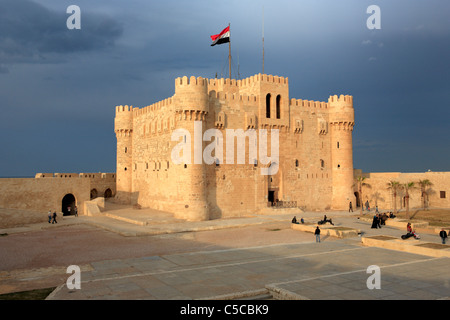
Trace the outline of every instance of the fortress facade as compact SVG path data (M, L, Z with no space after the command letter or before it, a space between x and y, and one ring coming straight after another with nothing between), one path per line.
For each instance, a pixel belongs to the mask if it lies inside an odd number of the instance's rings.
M347 209L350 200L355 204L352 141L354 122L353 97L348 95L331 95L326 102L292 99L289 95L289 83L287 78L263 74L259 74L242 80L192 78L184 77L175 79L175 94L171 97L143 108L134 108L130 106L116 106L115 129L117 140L116 199L123 203L158 209L174 213L176 217L193 221L240 216L281 207L297 207L309 210ZM260 134L258 144L251 133L258 133L266 129L268 156L273 156L272 144L277 143L278 157L267 165L260 153L251 152L253 146L262 149ZM191 151L188 159L184 153L184 163L173 162L173 151L184 139L193 142L187 144ZM212 149L219 160L209 163L193 158L201 152ZM243 140L228 136L230 131L240 129L248 136ZM220 135L210 138L204 137L205 131L215 128ZM173 133L183 129L186 134L179 139L173 139ZM269 174L261 174L262 168L277 168ZM227 156L219 157L220 149L227 151ZM245 161L239 161L239 152L245 155ZM235 150L230 161L228 150Z

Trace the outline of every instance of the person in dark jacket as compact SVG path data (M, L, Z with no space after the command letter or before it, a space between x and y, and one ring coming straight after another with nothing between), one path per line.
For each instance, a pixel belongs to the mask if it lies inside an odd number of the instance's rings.
M56 219L57 215L56 212L54 212L52 218L53 216L52 224L57 223Z
M442 242L442 244L445 244L447 237L448 237L446 231L445 232L444 228L442 228L439 234L441 238Z
M314 233L316 237L316 242L320 242L320 231L319 226L317 226L315 231Z

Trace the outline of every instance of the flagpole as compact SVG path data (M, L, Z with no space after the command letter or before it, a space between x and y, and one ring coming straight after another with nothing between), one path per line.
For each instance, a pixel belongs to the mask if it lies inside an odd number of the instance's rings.
M231 81L231 33L230 22L229 25L229 34L230 32L229 41L229 53L228 57L229 67L229 78Z
M264 46L264 6L263 8L262 25L262 59L263 57L262 62L262 74L264 74L264 61L265 57Z

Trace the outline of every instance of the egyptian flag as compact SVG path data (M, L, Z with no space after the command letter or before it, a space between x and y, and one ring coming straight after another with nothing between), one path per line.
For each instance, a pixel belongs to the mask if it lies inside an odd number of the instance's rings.
M215 46L216 45L230 42L230 26L228 26L228 27L221 31L221 33L214 35L210 36L213 42L211 45L211 46Z

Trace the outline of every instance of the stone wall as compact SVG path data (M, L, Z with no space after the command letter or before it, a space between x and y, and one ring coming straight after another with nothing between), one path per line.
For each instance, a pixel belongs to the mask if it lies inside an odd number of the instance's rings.
M428 180L433 184L425 189L428 196L427 206L437 208L450 208L450 172L435 172L413 173L388 172L382 173L364 173L360 170L355 170L354 174L356 179L359 175L367 178L363 181L370 186L363 187L363 204L368 200L371 208L375 208L376 204L380 208L388 210L394 210L394 195L391 189L388 189L388 183L391 181L397 181L402 184L410 182L414 182L414 188L409 190L409 208L423 208L422 200L423 200L420 187L418 183L419 180ZM405 190L400 189L397 193L396 200L396 205L397 209L402 209L406 207Z
M175 95L143 108L116 106L115 128L117 139L117 199L129 203L174 212L177 217L193 220L204 220L227 217L259 212L273 202L288 202L307 209L344 209L354 197L353 190L352 130L354 123L352 96L330 96L328 102L290 99L288 78L260 74L242 80L190 78L184 77L175 79ZM271 156L270 137L272 129L279 130L279 149L278 170L269 176L262 175L261 170L268 167L259 156L261 130L267 130L268 134L266 156ZM256 130L256 141L251 136L245 139L245 159L239 163L237 140L228 140L229 129L250 132L245 130ZM189 159L183 159L183 163L173 163L172 151L182 139L188 140L191 153ZM202 152L207 148L214 160L210 163L205 163ZM210 129L216 130L210 141L203 141L203 134ZM177 130L184 130L185 134L171 141L172 134ZM256 144L256 155L250 152L250 144ZM232 161L226 157L230 150L234 150ZM329 128L334 125L335 138Z

